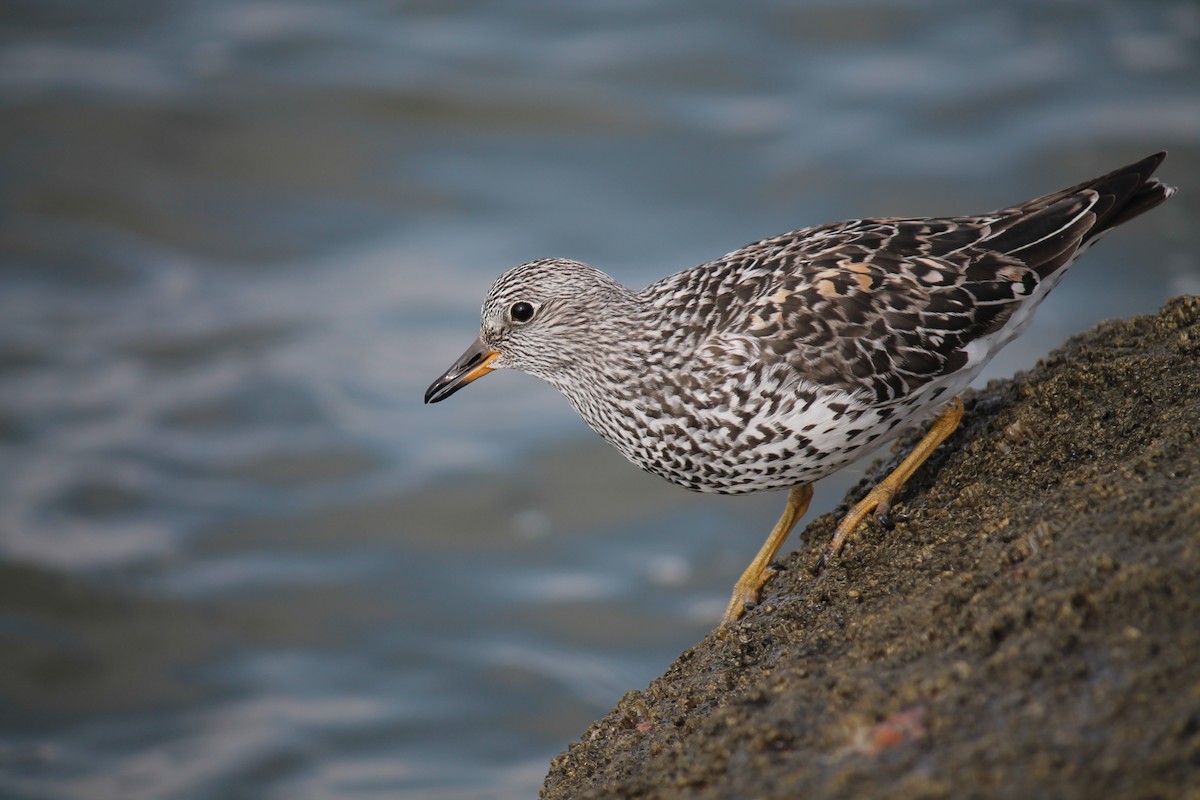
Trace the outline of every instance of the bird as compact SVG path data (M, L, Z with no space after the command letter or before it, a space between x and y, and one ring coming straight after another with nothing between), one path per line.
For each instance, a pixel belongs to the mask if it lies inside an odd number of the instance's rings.
M812 571L817 574L871 512L887 528L892 501L914 472L958 427L965 409L959 396L995 354L1029 327L1033 313L1083 252L1108 232L1165 202L1176 190L1152 177L1167 153L1160 152L1107 174L1029 201L980 215L927 218L862 218L809 227L754 242L717 259L677 272L634 292L598 269L575 260L548 257L514 266L496 279L483 300L479 337L424 393L425 403L438 403L492 370L516 368L558 388L589 427L638 467L691 491L724 494L788 490L784 512L735 586L720 626L731 625L757 603L778 552L812 500L812 484L932 418L927 432L907 456L844 515Z

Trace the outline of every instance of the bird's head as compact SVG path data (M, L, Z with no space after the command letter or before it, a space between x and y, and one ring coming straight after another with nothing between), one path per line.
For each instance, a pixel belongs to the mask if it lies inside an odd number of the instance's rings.
M502 274L490 289L483 304L479 336L455 363L429 387L425 395L425 403L439 402L471 382L496 369L518 369L561 387L578 368L590 365L595 355L597 330L609 324L613 308L626 305L631 293L604 273L583 263L562 259L544 259L523 264Z

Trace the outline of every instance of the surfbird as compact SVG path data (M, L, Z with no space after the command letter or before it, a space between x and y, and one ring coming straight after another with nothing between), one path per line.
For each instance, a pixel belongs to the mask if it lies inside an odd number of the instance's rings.
M1026 329L1035 310L1080 254L1103 234L1164 202L1175 190L1151 177L1166 155L1161 152L1100 177L1027 202L978 216L860 219L817 226L768 238L633 291L591 266L568 259L538 259L510 269L494 282L483 303L479 337L425 393L426 403L440 401L496 368L520 369L557 387L588 425L637 466L692 491L729 494L789 489L785 511L735 588L721 624L732 623L757 601L780 547L812 498L811 484L933 416L932 426L910 454L843 517L814 571L838 554L847 537L872 511L882 523L900 487L961 422L964 404L957 397L997 352Z

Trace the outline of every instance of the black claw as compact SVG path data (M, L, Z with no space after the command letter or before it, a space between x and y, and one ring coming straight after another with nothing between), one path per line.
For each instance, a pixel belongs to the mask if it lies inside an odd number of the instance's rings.
M876 513L875 517L878 524L886 530L890 531L894 529L895 525L890 509L886 509Z
M813 564L810 568L811 575L815 577L820 575L826 565L828 559L827 554L823 552Z
M782 572L787 571L788 567L784 564L776 561L771 563L767 568L775 572Z

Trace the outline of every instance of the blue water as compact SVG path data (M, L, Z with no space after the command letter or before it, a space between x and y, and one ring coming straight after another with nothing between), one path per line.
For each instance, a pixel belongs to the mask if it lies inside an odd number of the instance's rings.
M594 440L554 391L522 375L499 373L433 408L421 405L422 391L474 337L479 304L493 277L511 264L551 254L585 259L635 287L770 234L849 216L980 212L1054 190L1167 147L1163 177L1184 189L1175 200L1097 245L1044 306L1032 330L993 362L988 377L1010 374L1102 318L1151 312L1172 294L1199 293L1200 6L1193 2L806 2L516 3L132 1L96 3L29 0L8 5L0 31L0 796L19 798L502 798L534 796L551 758L628 690L641 687L716 623L730 587L780 509L780 495L736 499L693 496L639 472ZM814 510L829 510L861 467L821 484Z

